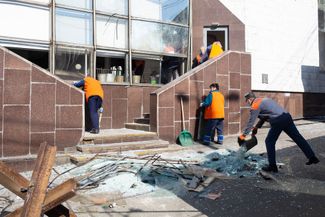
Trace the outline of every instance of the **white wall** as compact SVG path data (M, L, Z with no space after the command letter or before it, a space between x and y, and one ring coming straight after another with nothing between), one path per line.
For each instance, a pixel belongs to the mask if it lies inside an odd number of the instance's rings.
M20 38L27 39L41 40L45 41L49 41L50 38L49 33L50 32L49 11L48 9L42 9L35 7L24 6L20 5L16 5L4 3L0 3L0 36Z
M246 51L251 53L252 57L252 89L257 90L284 91L290 91L297 92L308 91L325 92L325 75L318 73L319 59L318 30L318 16L317 12L318 8L317 0L220 0L223 4L245 24ZM268 74L268 84L262 84L262 74Z

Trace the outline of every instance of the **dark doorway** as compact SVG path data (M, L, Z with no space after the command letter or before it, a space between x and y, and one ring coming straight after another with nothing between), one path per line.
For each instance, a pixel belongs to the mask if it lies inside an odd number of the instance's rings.
M228 27L222 26L211 28L213 27L205 27L204 30L205 41L204 42L206 47L210 45L214 42L219 40L222 45L223 50L225 51L229 49L228 31Z

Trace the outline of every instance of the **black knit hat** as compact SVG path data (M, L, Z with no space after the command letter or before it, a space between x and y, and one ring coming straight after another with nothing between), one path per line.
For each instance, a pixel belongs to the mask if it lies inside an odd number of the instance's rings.
M247 102L248 99L254 98L255 99L256 98L255 94L251 91L249 92L247 92L244 96Z

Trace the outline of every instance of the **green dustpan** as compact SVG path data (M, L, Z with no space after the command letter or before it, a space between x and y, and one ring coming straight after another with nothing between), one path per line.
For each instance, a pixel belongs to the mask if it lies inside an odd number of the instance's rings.
M188 131L184 130L179 134L178 139L179 141L182 146L188 146L193 145L193 139L191 133Z
M190 132L186 130L185 129L184 116L183 101L181 96L181 104L182 120L182 128L183 128L178 137L178 139L181 145L184 146L188 146L193 145L193 138Z

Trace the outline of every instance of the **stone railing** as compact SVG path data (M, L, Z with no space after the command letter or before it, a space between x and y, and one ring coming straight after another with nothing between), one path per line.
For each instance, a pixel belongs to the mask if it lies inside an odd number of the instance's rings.
M160 138L174 143L178 135L181 131L181 107L180 98L183 98L184 106L185 128L190 131L195 138L197 137L199 112L199 106L203 96L208 94L209 90L209 85L214 82L218 82L220 86L220 91L225 95L225 116L224 135L239 133L242 127L243 120L247 121L249 109L243 99L243 94L251 89L251 57L249 53L231 51L227 51L220 56L210 60L202 64L186 73L172 82L160 88L151 94L150 101L150 124L151 131L157 132Z
M1 157L22 156L36 154L40 144L45 141L49 144L56 145L59 151L65 148L77 145L82 137L84 129L84 101L83 92L51 74L45 70L35 65L5 48L0 47L0 129Z

